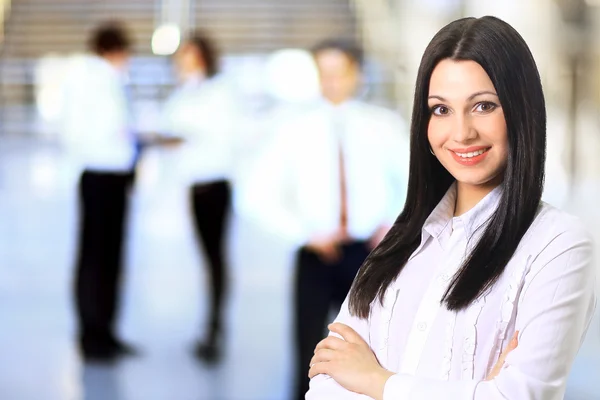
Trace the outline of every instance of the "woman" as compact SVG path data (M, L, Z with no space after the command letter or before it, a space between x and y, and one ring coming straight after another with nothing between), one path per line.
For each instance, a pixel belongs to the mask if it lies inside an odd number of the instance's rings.
M533 58L523 39L511 26L494 17L460 19L443 28L427 47L418 73L411 130L410 174L406 206L388 235L363 264L335 323L329 327L332 334L317 346L310 368L311 386L306 399L347 399L368 397L387 400L452 399L561 399L564 395L567 377L595 309L595 281L591 238L576 219L542 202L545 150L545 105L539 75Z
M221 334L223 326L223 306L227 285L227 272L224 247L225 229L231 203L230 181L233 167L232 155L234 142L236 108L232 94L222 78L218 77L217 55L211 39L197 31L189 40L183 43L175 56L175 62L181 83L165 105L163 120L163 128L167 133L183 139L183 144L178 153L178 171L184 181L190 188L190 199L195 227L200 243L206 252L211 295L210 309L205 340L199 342L195 350L196 356L203 361L214 362L219 360L221 353Z

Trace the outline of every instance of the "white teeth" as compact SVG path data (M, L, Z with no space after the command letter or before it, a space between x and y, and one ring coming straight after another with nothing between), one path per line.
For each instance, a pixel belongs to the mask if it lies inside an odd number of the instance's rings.
M488 150L489 149L482 149L474 152L464 153L454 153L456 154L460 157L465 158L471 158L482 154Z

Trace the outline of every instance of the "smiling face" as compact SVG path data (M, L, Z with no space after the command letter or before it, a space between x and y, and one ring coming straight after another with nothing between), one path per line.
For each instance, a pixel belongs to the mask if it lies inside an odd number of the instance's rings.
M446 59L437 64L431 75L428 98L428 105L431 115L428 127L428 139L432 150L440 162L461 185L476 186L495 186L502 181L502 177L508 156L508 142L506 121L499 99L493 84L486 72L479 64L473 61L457 61Z

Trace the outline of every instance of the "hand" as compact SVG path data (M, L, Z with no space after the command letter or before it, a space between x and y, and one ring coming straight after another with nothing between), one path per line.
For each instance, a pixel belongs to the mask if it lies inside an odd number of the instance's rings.
M381 225L375 232L371 237L369 241L369 245L371 250L375 249L384 238L387 234L391 228L391 226L389 225Z
M331 332L341 335L343 339L333 336L329 336L318 344L310 364L309 377L311 378L319 374L325 374L330 376L339 384L349 391L366 395L375 399L382 399L384 387L387 379L394 374L381 367L370 347L353 329L346 325L339 323L334 323L328 326Z
M486 381L493 380L497 376L498 376L502 369L505 363L505 361L509 353L511 353L518 345L518 331L516 331L508 345L504 351L503 351L495 365L488 376L486 377Z
M138 140L143 143L147 146L167 146L165 147L179 145L183 140L182 138L174 136L170 136L157 133L142 133L138 135Z
M317 236L311 239L306 246L306 247L318 255L323 262L329 264L334 264L340 260L341 255L340 244L347 238L340 232L336 232L325 236Z

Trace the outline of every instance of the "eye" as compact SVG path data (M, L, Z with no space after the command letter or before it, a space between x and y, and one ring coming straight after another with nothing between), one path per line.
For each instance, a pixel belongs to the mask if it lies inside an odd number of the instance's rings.
M437 116L441 116L448 115L450 111L449 108L443 105L436 105L432 107L431 106L430 111L431 113Z
M487 113L491 112L497 108L498 107L496 103L490 102L481 102L477 104L476 105L474 111L476 112L483 113Z

